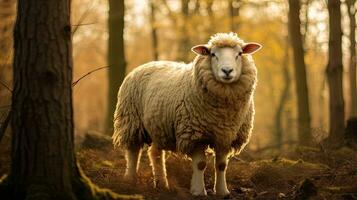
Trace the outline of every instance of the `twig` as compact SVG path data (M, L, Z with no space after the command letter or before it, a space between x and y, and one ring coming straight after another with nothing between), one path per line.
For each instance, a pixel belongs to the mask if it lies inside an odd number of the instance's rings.
M13 92L11 88L10 90L10 87L6 85L3 81L0 80L0 84L4 87L10 92L12 93Z
M103 66L105 67L100 67L95 69L91 71L90 71L84 75L82 76L74 82L72 83L72 87L73 87L81 80L92 73L106 68L108 68L111 66Z
M9 124L12 112L11 110L10 110L4 122L0 127L0 143L2 139L5 134L8 124Z
M84 24L82 23L90 12L91 8L92 10L93 5L92 3L91 7L90 5L86 10L80 17L77 24ZM73 25L75 26L75 27L73 31L72 30L72 35L74 35L80 26Z
M76 27L80 26L91 25L98 23L96 22L92 22L90 23L86 23L76 24L71 25L75 27Z

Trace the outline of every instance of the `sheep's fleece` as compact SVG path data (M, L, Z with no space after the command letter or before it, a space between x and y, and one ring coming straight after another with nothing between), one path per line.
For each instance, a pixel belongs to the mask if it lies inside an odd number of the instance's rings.
M222 152L238 152L245 146L249 139L253 125L254 111L253 95L257 80L257 71L251 55L242 55L242 73L238 81L229 84L216 81L211 69L209 56L198 55L193 62L188 64L165 61L156 61L147 63L136 68L126 77L118 93L118 100L114 117L114 129L113 142L115 146L122 146L126 148L133 148L142 147L145 143L149 144L154 143L159 149L168 150L190 155L197 146L209 147ZM211 37L207 45L210 48L214 46L223 47L233 47L237 45L243 46L245 42L232 33L219 33Z

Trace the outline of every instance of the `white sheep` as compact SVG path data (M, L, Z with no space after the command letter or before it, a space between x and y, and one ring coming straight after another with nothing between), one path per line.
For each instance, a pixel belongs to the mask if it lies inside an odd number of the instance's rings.
M158 61L147 63L136 68L126 77L118 93L118 100L114 117L114 129L113 142L115 146L125 147L127 164L125 178L135 181L138 167L141 149L145 143L151 145L148 153L153 171L155 187L168 187L165 163L165 151L179 152L192 158L193 173L191 183L191 194L196 195L207 195L204 184L204 171L206 167L206 157L205 152L208 147L215 151L215 163L216 171L214 192L218 195L229 195L225 174L229 157L235 153L239 153L249 140L253 124L254 112L253 94L256 86L257 78L257 73L255 65L250 55L260 49L261 45L254 43L245 43L234 33L218 33L211 37L207 44L194 46L191 50L197 54L193 62L188 64L165 61Z

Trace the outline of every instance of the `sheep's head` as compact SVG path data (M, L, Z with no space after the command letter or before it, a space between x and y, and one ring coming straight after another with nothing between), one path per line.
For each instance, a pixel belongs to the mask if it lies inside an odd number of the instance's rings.
M209 57L211 61L211 68L216 80L225 83L230 83L234 82L238 80L241 74L242 70L242 57L246 54L253 54L261 48L261 45L257 43L246 43L242 40L234 33L217 33L209 40L208 44L193 46L192 51L199 55Z

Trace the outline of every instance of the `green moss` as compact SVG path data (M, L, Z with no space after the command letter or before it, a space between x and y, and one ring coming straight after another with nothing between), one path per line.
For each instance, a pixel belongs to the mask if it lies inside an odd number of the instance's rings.
M108 167L109 167L113 168L114 166L112 162L107 160L105 160L101 162L103 166Z
M347 147L348 146L343 146L345 147L340 148L333 152L334 156L337 157L338 157L346 159L351 159L356 158L356 151L351 148Z
M332 186L334 187L330 187L322 188L323 191L331 193L345 193L356 192L355 188L356 190L356 188L348 186Z
M301 181L312 175L321 173L321 171L325 171L329 168L325 165L317 163L313 163L307 162L301 159L297 160L292 160L278 157L271 159L258 161L251 163L253 170L251 177L252 182L259 188L269 188L272 190L282 191L286 192L290 187L291 189L291 184L296 184Z
M257 166L262 165L273 165L277 167L299 167L316 170L325 170L329 168L328 166L320 163L315 163L307 162L301 159L297 160L293 160L282 158L274 158L270 160L263 160L255 162Z
M78 174L79 172L79 178L77 177L74 178L73 186L78 200L111 200L116 199L114 200L121 199L144 199L143 196L139 195L120 195L115 193L108 189L102 189L97 186L90 181L90 179L85 176L83 172L79 169Z
M320 152L320 149L318 148L306 146L299 146L296 148L296 152L299 153L303 153L316 152Z
M27 194L23 196L23 199L29 200L46 199L56 199L60 200L67 199L90 200L116 200L123 199L127 200L132 199L145 199L140 195L120 195L115 193L108 189L102 189L97 186L90 181L79 168L75 176L73 178L72 185L73 193L69 193L65 194L61 193L57 193L60 191L52 191L52 189L47 186L41 185L31 185L27 190ZM12 199L12 194L11 190L12 186L7 176L0 177L0 193L1 199Z

